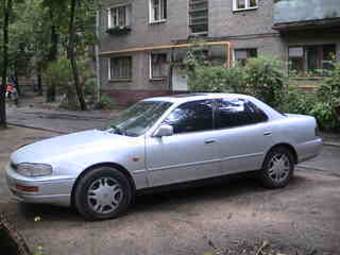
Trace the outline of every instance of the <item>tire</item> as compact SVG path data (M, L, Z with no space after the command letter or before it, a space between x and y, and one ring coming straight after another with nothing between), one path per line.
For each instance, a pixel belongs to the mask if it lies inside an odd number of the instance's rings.
M130 183L123 173L122 173L116 169L107 167L102 167L91 170L80 179L76 185L74 193L74 204L78 212L85 218L89 220L102 220L115 218L119 216L127 210L132 200L132 188Z
M292 178L294 173L294 158L290 150L284 147L276 147L269 151L266 157L264 162L263 167L260 173L260 179L263 186L267 188L272 189L284 188L289 182Z

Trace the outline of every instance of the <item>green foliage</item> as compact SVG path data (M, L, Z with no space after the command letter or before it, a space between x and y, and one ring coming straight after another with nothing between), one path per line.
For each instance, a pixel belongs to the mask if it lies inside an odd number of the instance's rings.
M101 100L97 103L97 108L100 109L105 109L107 110L114 109L116 105L115 100L114 102L113 98L107 96L103 96L99 99Z
M314 116L318 121L320 128L324 130L332 130L334 131L340 129L340 123L337 116L336 112L336 108L332 105L331 101L324 101L319 93L308 92L304 92L300 89L294 87L290 87L280 107L281 111L289 113L301 114L310 115Z
M75 99L75 91L71 83L72 79L72 74L70 65L69 61L65 58L59 58L58 60L49 64L44 74L44 80L46 81L48 88L56 88L58 93L64 95L62 106L69 108L77 108L77 103Z
M203 66L205 65L194 68L196 69L193 72L189 73L189 79L188 83L189 87L192 91L199 92L235 92L242 93L244 90L243 78L244 74L242 69L238 67L235 67L227 69L221 66Z
M52 87L56 88L58 94L62 95L63 99L61 105L63 108L74 109L78 109L79 107L78 101L76 99L76 94L75 89L72 82L73 80L72 71L69 60L65 58L59 58L58 60L49 64L44 73L44 80L46 81L48 88ZM85 95L89 97L90 101L94 100L93 98L96 94L96 81L90 67L88 63L88 59L84 58L79 60L80 83Z
M292 113L297 114L310 114L316 101L317 101L317 97L315 93L306 93L301 90L296 88L297 87L289 87L287 92L279 108L282 112Z
M245 81L248 93L264 101L268 104L274 107L278 107L281 103L284 95L285 89L285 76L283 72L283 65L277 60L272 58L260 56L261 57L249 59L245 67Z
M201 92L222 92L245 93L250 94L266 102L272 106L277 107L281 104L285 90L285 78L282 66L280 62L274 59L263 57L249 59L245 67L242 67L237 65L231 68L225 68L222 66L212 66L205 63L203 64L199 61L197 57L193 57L187 60L187 64L190 68L188 70L189 82L188 80L189 86L192 91Z
M337 118L334 106L327 102L322 102L318 102L317 101L310 112L310 115L314 116L318 121L319 124L322 129L327 130L336 130L340 128L340 124Z
M340 64L336 64L333 71L331 72L330 76L325 79L322 83L319 90L318 91L319 98L323 101L335 107L340 105Z

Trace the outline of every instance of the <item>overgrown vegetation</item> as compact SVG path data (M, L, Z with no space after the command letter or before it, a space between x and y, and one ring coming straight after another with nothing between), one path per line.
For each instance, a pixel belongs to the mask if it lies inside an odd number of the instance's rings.
M216 66L201 60L203 58L195 57L197 49L194 54L188 54L190 58L186 69L188 73L190 90L196 92L223 92L242 93L252 95L264 101L273 107L288 113L305 114L315 116L317 119L321 128L325 130L340 130L340 64L336 65L327 78L325 78L316 92L306 92L294 86L289 86L289 81L284 72L284 67L281 62L273 58L261 56L257 58L249 59L244 67L238 65L228 68L221 66Z

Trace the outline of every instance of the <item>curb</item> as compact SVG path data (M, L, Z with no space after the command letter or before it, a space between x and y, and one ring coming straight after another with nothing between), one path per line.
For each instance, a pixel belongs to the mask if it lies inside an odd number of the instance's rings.
M312 171L320 174L329 176L340 177L340 174L336 173L326 170L319 169L317 168L310 167L298 165L297 164L296 169L299 171L309 172Z
M66 132L60 131L52 129L42 128L26 125L22 124L12 123L8 122L7 124L11 126L21 127L24 128L36 130L50 132L60 134L69 134Z
M323 143L325 146L338 147L340 148L340 143L332 142L325 142Z

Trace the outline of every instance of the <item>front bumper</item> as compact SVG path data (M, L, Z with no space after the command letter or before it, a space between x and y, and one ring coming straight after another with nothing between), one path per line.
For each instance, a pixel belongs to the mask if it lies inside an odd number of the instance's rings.
M6 172L6 176L8 187L15 197L24 202L33 203L43 203L64 206L71 206L71 194L73 185L75 181L74 179L63 178L53 177L34 178L28 177L23 176L14 171L10 166L7 166Z

